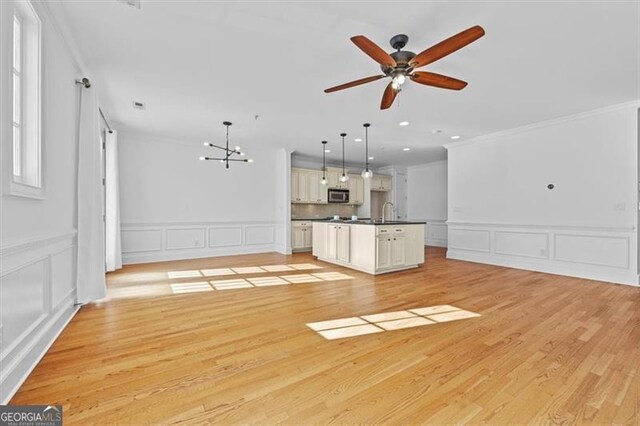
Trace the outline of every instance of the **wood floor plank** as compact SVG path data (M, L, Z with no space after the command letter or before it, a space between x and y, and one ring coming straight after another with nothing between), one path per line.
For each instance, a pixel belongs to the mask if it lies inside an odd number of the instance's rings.
M425 265L415 269L376 277L317 261L308 252L287 256L271 253L133 265L108 275L108 298L82 308L10 402L14 404L62 404L66 424L144 424L259 423L263 424L390 423L394 424L461 423L520 424L530 423L633 424L640 423L640 292L637 288L446 259L444 249L427 248ZM446 304L482 315L474 318L381 332L350 338L326 340L305 325L309 323ZM195 271L234 269L247 272L241 278L269 283L269 277L300 275L299 271L241 269L260 265L322 266L316 281L298 285L267 286L178 294L171 293L171 285L194 282ZM320 280L338 276L343 273L352 279Z

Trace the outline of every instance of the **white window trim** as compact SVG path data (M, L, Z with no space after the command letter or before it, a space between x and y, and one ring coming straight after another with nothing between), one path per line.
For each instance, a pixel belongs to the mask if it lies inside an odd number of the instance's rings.
M9 186L6 191L9 195L41 200L45 199L45 183L44 179L45 173L44 162L42 161L44 148L42 142L42 22L33 4L27 0L26 4L31 10L37 26L38 51L34 53L29 51L29 55L37 55L37 64L36 71L37 75L35 88L37 95L37 113L35 119L37 123L37 131L36 135L37 139L38 151L37 163L39 186L30 185L15 179L13 172L13 155L11 155L11 165L9 173ZM21 57L22 65L20 70L21 78L21 89L24 93L25 88L24 69L25 52L24 45L24 25L25 17L21 15L19 11L14 8L14 15L17 15L21 25ZM23 113L21 113L21 138L25 135ZM24 112L25 102L24 95L21 100L21 107ZM24 175L26 168L23 160L21 173ZM21 144L22 155L24 155L24 145ZM13 62L12 64L12 79L13 77ZM13 97L13 83L11 87Z

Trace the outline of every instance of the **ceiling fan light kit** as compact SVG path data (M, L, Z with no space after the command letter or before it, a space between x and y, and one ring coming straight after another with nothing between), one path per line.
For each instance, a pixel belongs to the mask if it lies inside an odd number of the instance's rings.
M209 161L213 160L218 161L224 164L226 169L229 169L229 162L239 162L252 163L254 159L238 158L232 158L235 154L241 157L245 157L245 153L241 151L239 146L235 146L234 149L229 149L229 127L233 124L228 121L224 121L223 124L226 128L226 146L224 147L213 144L209 142L204 142L203 145L224 151L224 157L211 157L203 156L199 157L200 160L205 161Z
M485 32L481 26L474 26L455 35L417 54L407 50L402 50L408 42L408 36L401 34L391 37L390 44L396 51L389 54L365 36L359 35L352 37L351 41L366 54L379 63L383 74L368 77L326 89L325 94L372 82L387 77L391 78L391 82L386 86L380 105L381 110L388 109L393 103L397 95L402 89L402 85L406 83L407 79L419 84L453 90L460 90L467 86L467 82L440 74L424 71L416 71L416 69L430 64L462 48L483 36Z

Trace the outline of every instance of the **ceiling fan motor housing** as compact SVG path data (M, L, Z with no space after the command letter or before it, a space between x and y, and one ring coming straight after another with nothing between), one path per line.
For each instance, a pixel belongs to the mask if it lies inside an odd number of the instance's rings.
M398 71L404 72L406 74L410 69L409 65L409 61L417 55L415 53L408 51L404 51L400 50L389 54L395 60L397 65L396 67L392 67L381 65L381 69L385 75L390 75Z

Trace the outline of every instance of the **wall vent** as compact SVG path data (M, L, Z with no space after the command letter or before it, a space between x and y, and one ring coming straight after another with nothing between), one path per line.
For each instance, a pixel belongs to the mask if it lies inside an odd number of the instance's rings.
M135 8L137 9L141 9L141 7L140 0L116 0L119 2Z
M135 109L144 110L145 110L145 104L141 102L135 101L133 102L133 106Z

